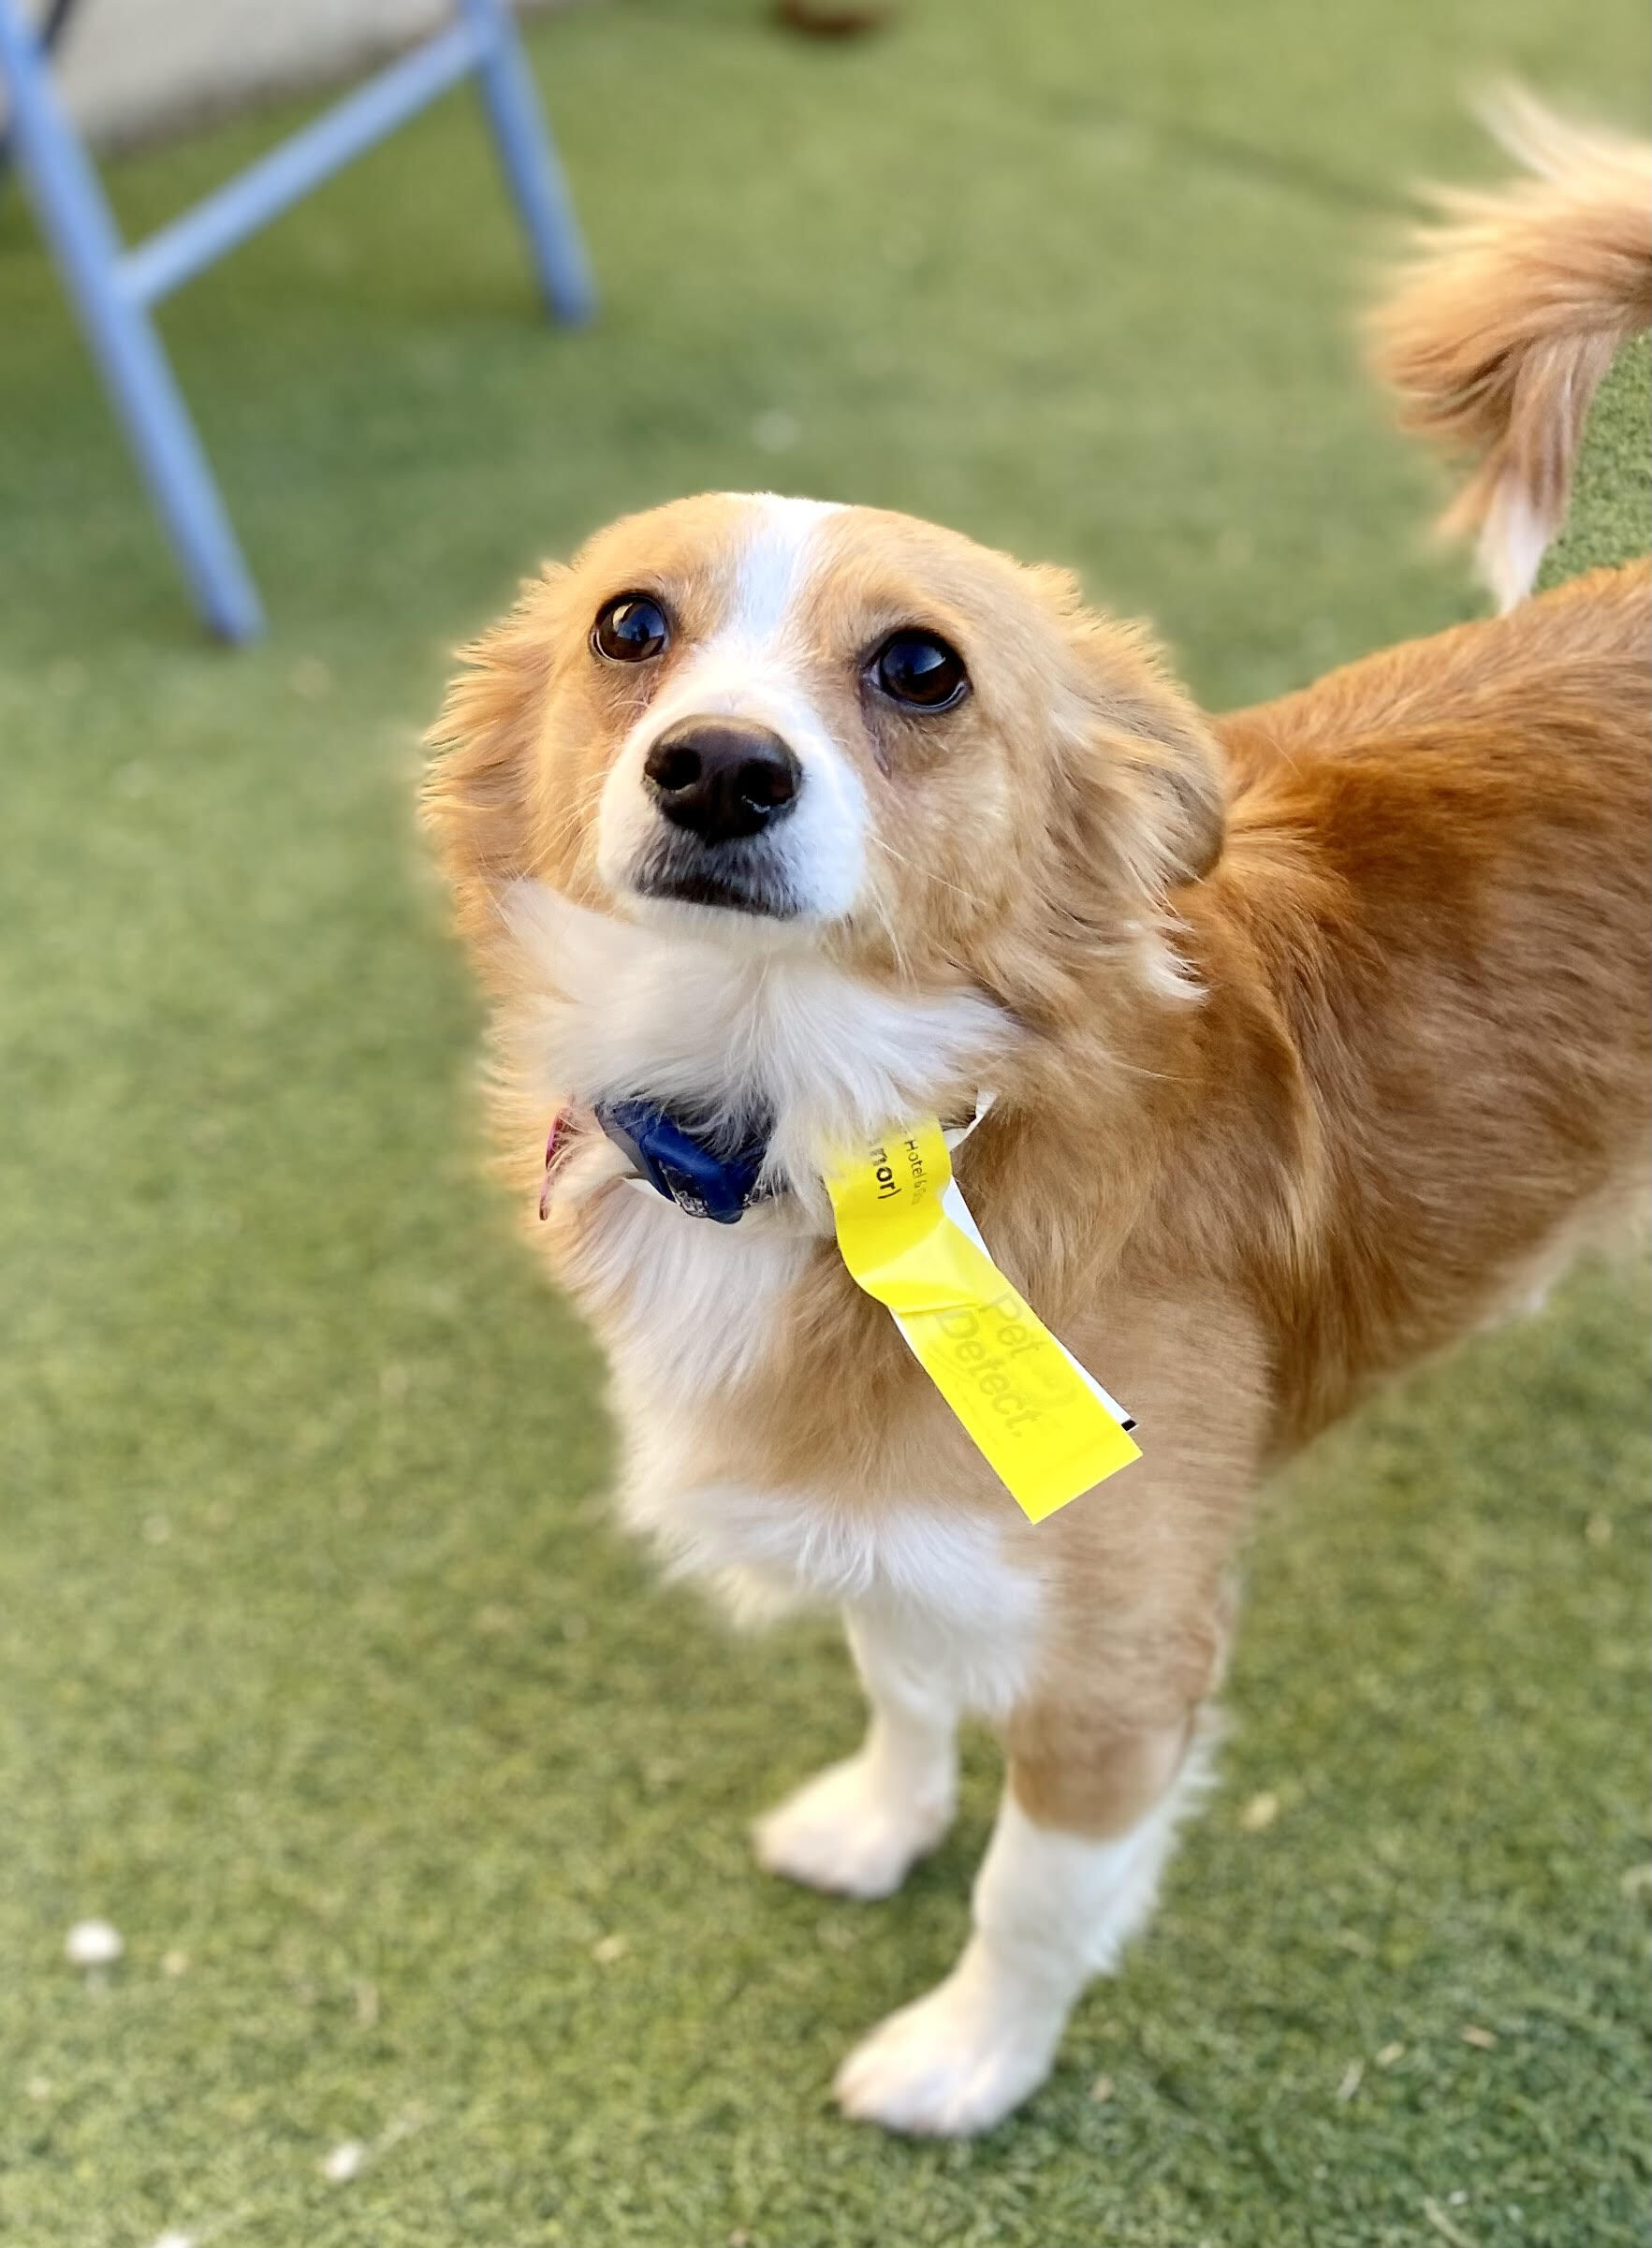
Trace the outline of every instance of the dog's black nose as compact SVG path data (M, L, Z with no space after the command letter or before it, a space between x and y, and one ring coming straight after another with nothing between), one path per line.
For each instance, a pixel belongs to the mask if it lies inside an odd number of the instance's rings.
M645 764L646 778L665 817L711 844L749 837L785 814L794 804L803 781L798 760L781 738L760 726L734 719L689 718L669 728L651 749Z

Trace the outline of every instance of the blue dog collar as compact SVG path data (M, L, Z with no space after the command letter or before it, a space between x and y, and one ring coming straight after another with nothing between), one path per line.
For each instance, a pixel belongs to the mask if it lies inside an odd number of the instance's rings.
M773 1190L758 1184L768 1144L768 1132L746 1141L730 1153L720 1152L662 1109L644 1100L595 1103L594 1114L602 1131L628 1156L644 1180L687 1213L724 1224L735 1224L754 1203L768 1198Z

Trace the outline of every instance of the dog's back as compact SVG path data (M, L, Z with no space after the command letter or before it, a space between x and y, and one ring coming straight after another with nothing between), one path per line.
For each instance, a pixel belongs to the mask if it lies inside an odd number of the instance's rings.
M1541 1284L1547 1270L1642 1191L1652 1062L1652 887L1650 883L1648 565L1596 573L1495 620L1382 652L1283 700L1223 723L1236 779L1228 854L1210 902L1243 936L1286 1021L1315 1105L1327 1263L1278 1298L1280 1436L1307 1435L1383 1372L1441 1345Z
M1588 400L1615 350L1652 311L1652 170L1644 151L1565 128L1526 108L1518 138L1542 174L1498 194L1463 197L1375 320L1381 366L1399 391L1408 420L1477 458L1447 524L1482 530L1481 556L1507 613L1363 659L1287 697L1221 722L1234 782L1228 853L1206 907L1248 951L1281 1011L1314 1102L1326 1263L1275 1284L1280 1436L1286 1445L1342 1409L1369 1381L1528 1295L1573 1248L1643 1197L1652 1059L1652 811L1647 736L1652 690L1652 576L1645 562L1597 572L1536 599L1522 599L1564 511Z

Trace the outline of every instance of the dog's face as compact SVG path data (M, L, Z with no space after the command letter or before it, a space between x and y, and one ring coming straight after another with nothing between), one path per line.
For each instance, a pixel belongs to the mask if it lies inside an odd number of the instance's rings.
M1137 634L1087 615L1060 574L1027 569L938 528L893 514L763 496L710 495L619 521L532 590L515 615L479 647L451 698L427 802L461 894L534 876L577 902L632 922L671 925L738 949L813 947L851 969L923 985L992 984L1023 937L1086 927L1101 944L1142 924L1170 886L1203 870L1217 849L1221 813L1214 755L1202 723Z

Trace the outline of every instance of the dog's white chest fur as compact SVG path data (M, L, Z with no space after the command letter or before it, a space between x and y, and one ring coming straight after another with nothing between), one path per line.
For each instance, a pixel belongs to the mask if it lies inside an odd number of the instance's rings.
M633 1296L631 1314L610 1341L614 1400L626 1448L621 1508L627 1525L661 1550L672 1573L708 1581L742 1619L758 1620L795 1605L827 1603L900 1614L902 1637L920 1659L924 1642L960 1682L969 1703L988 1713L1007 1707L1024 1682L1039 1604L1036 1584L1006 1561L997 1529L950 1504L943 1489L866 1506L849 1492L766 1488L754 1482L707 1481L696 1471L707 1415L716 1416L722 1383L757 1363L808 1244L799 1234L749 1220L727 1230L685 1216L663 1202L628 1190L615 1217L625 1249L650 1278Z
M756 1102L775 1119L771 1155L794 1182L811 1178L817 1193L754 1208L732 1227L691 1217L635 1182L609 1187L581 1260L600 1300L626 1461L621 1497L625 1521L662 1548L674 1572L709 1580L748 1616L807 1600L899 1611L915 1656L926 1638L962 1677L969 1701L990 1711L1007 1706L1025 1676L1038 1603L1037 1585L1005 1562L998 1531L932 1490L871 1503L851 1491L764 1489L756 1481L704 1480L705 1438L738 1410L735 1387L759 1369L793 1284L829 1222L816 1173L822 1148L933 1105L940 1088L976 1085L1004 1032L995 1009L972 994L921 1000L877 991L809 956L732 952L678 923L664 928L601 920L533 885L522 885L513 907L518 933L546 960L548 990L534 1060L547 1086L547 1104L627 1095ZM623 1167L617 1150L599 1141L570 1161L563 1191L580 1195ZM810 1378L831 1383L829 1364Z

